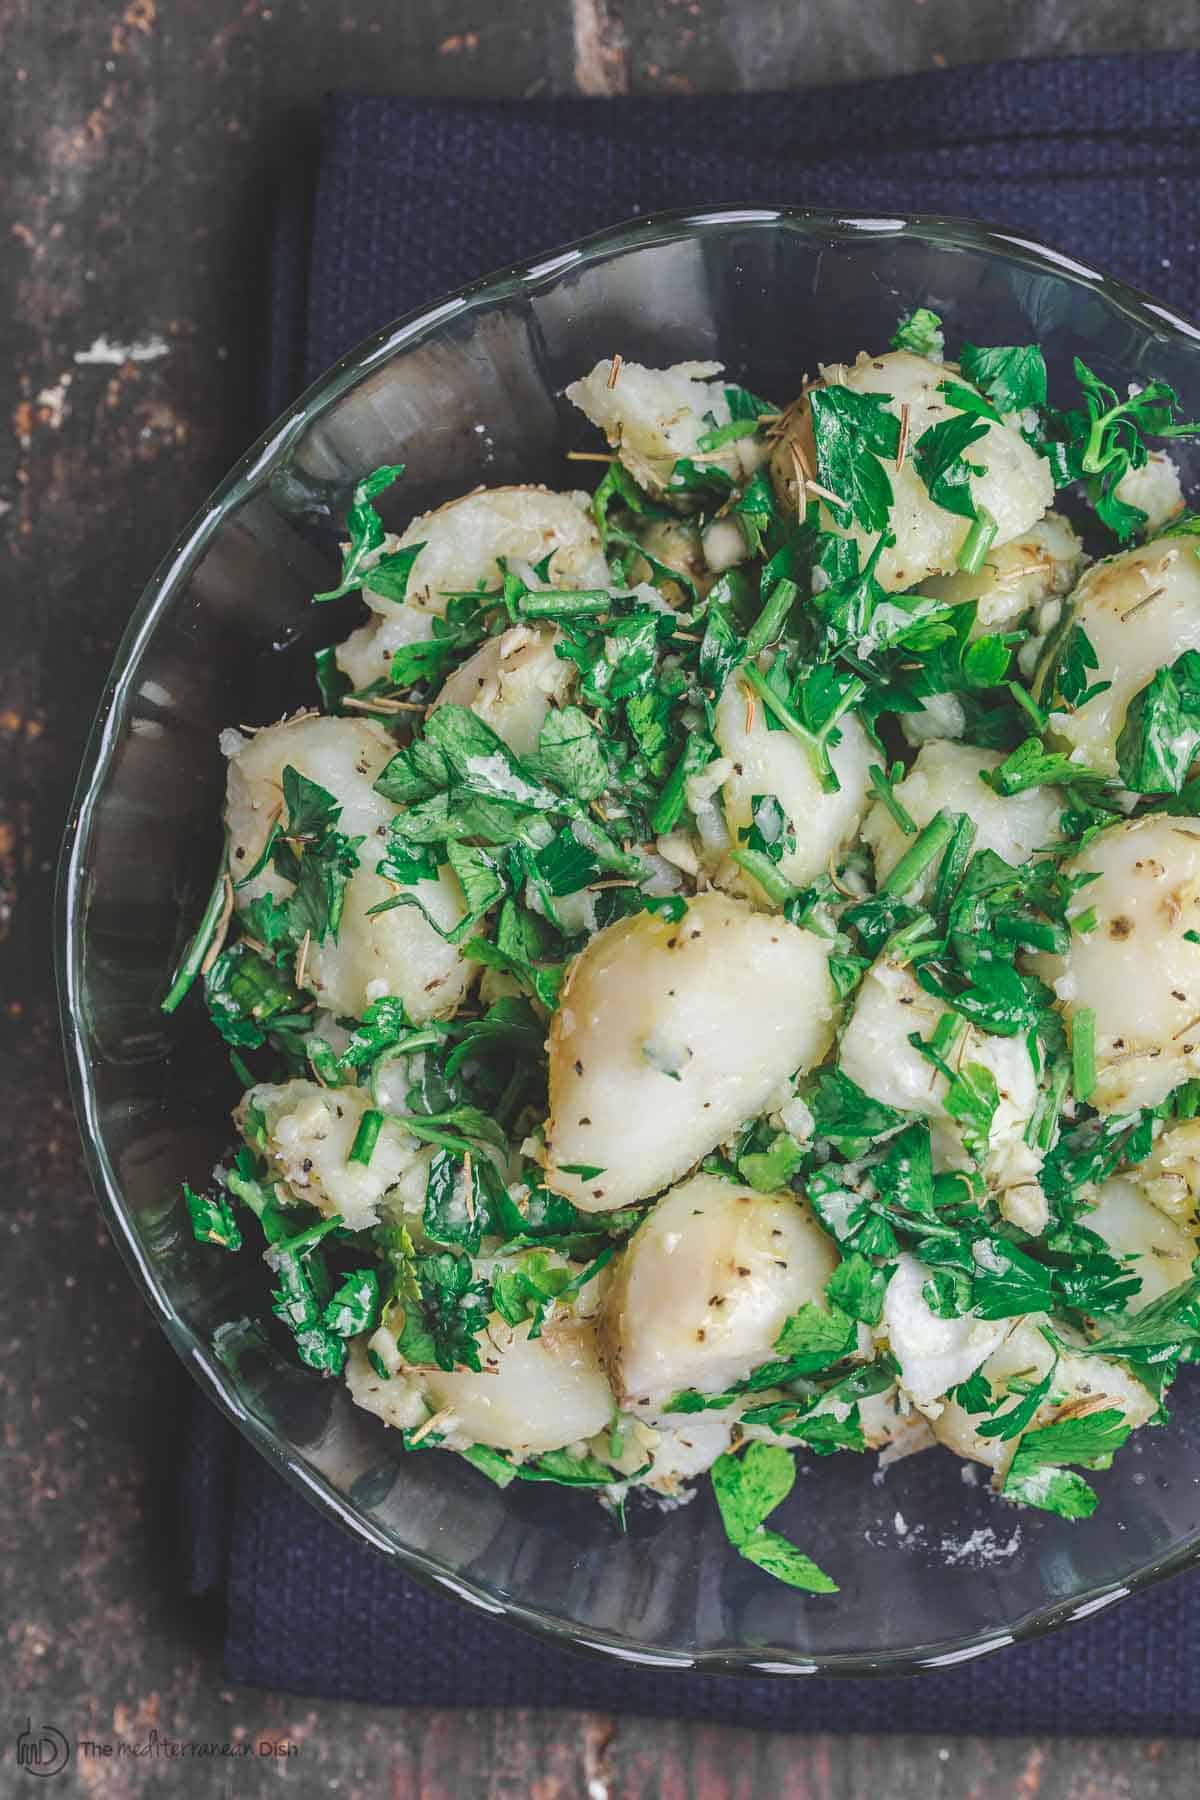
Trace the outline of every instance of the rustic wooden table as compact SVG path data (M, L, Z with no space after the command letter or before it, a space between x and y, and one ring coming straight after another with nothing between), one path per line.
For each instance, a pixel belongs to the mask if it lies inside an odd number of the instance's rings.
M0 901L8 1084L3 1114L10 1226L4 1263L4 1454L10 1489L2 1520L10 1714L3 1792L20 1792L15 1736L26 1715L102 1747L72 1764L59 1789L115 1798L178 1781L190 1800L274 1793L281 1777L299 1792L457 1800L493 1797L777 1796L1185 1796L1200 1782L1197 1744L794 1737L578 1714L392 1712L225 1688L216 1616L178 1597L174 1486L188 1378L148 1319L108 1242L89 1193L62 1079L49 967L51 876L70 789L99 687L131 604L158 557L253 432L265 318L264 286L273 197L281 177L312 161L320 95L333 86L472 96L775 88L1007 55L1200 44L1200 13L1164 0L990 0L653 0L372 0L0 0L7 149L0 168L8 220L1 265L10 297L0 316L16 373L11 434L0 449L0 524L10 553L8 651L0 668ZM292 1757L171 1763L115 1753L157 1729L163 1738L291 1744Z

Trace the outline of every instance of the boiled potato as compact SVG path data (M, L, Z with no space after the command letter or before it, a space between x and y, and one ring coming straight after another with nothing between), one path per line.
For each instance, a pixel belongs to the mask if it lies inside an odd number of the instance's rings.
M1133 1314L1190 1278L1198 1247L1195 1234L1161 1212L1145 1195L1137 1178L1140 1170L1130 1177L1113 1176L1099 1188L1093 1208L1083 1215L1080 1223L1101 1236L1115 1257L1129 1259L1129 1271L1142 1282L1141 1289L1126 1302L1126 1310Z
M445 1430L471 1441L532 1456L581 1441L602 1430L611 1421L615 1403L598 1357L595 1322L565 1314L551 1319L537 1338L529 1337L529 1321L512 1329L495 1313L480 1341L482 1372L429 1370L422 1373L429 1402L439 1414L449 1409Z
M357 1345L352 1349L346 1377L355 1402L394 1425L412 1430L436 1417L433 1433L450 1448L463 1449L474 1443L512 1452L520 1459L582 1442L607 1427L614 1413L614 1401L596 1353L596 1323L567 1314L548 1323L539 1337L530 1339L528 1321L513 1329L493 1313L480 1340L481 1371L405 1368L389 1320L371 1337L369 1346L389 1375L381 1377Z
M824 1287L839 1259L832 1241L815 1221L806 1205L790 1193L762 1194L712 1175L698 1174L663 1196L628 1244L604 1301L601 1330L602 1353L622 1406L657 1412L675 1392L688 1387L717 1394L772 1357L777 1337L788 1317L806 1303L823 1304Z
M362 596L377 617L354 632L337 650L337 665L359 689L389 674L393 654L400 647L432 636L431 617L445 612L448 595L501 586L501 561L537 565L550 553L548 583L558 588L607 587L611 579L585 493L557 493L533 485L477 490L413 520L400 537L388 536L385 553L421 543L424 547L413 563L403 603L372 593L368 578Z
M1077 579L1083 555L1082 544L1068 520L1052 510L1024 533L989 552L982 567L974 574L959 571L951 575L933 577L922 583L918 591L945 604L977 603L977 616L970 635L974 638L1011 629L1032 609L1068 593Z
M625 466L643 488L659 496L668 490L674 465L680 458L697 459L706 466L721 468L738 484L762 461L762 447L755 437L740 438L706 454L698 441L715 426L728 425L731 416L723 382L713 379L721 374L721 363L689 361L664 369L650 369L633 362L620 361L615 371L612 359L601 359L587 376L567 386L566 395L603 432Z
M350 1230L362 1230L378 1222L381 1205L395 1211L421 1208L432 1150L408 1134L397 1119L385 1118L368 1165L347 1160L363 1116L373 1102L366 1088L323 1088L309 1080L295 1079L278 1086L263 1083L247 1091L235 1115L240 1130L247 1131L250 1108L264 1117L267 1141L265 1154L273 1179L283 1182L288 1198L311 1205L327 1216L339 1213Z
M1139 468L1130 468L1116 484L1114 492L1119 501L1137 508L1147 515L1143 530L1153 535L1183 510L1185 503L1177 467L1166 453L1150 452L1145 463Z
M654 1194L675 1181L741 1122L760 1113L791 1075L820 1061L833 1037L834 992L827 965L828 945L813 935L712 891L691 901L679 923L646 911L621 919L596 935L570 967L550 1033L550 1117L545 1130L546 1183L590 1213L610 1210Z
M343 809L337 827L348 836L375 837L385 832L395 809L374 791L374 783L396 748L382 727L371 721L304 715L261 730L248 739L239 732L223 733L222 746L228 757L226 819L229 841L229 865L235 881L255 866L274 822L283 821L283 769L289 765L334 796ZM281 899L292 887L269 865L236 895L240 906L269 893Z
M883 1323L888 1345L900 1368L899 1387L916 1407L935 1420L942 1408L941 1398L951 1388L966 1380L1004 1339L1012 1325L1010 1320L986 1321L969 1314L943 1319L930 1309L921 1291L933 1271L907 1252L901 1254L884 1296Z
M1185 651L1200 649L1200 565L1190 539L1166 537L1108 558L1089 567L1070 598L1069 616L1043 662L1035 690L1042 704L1051 709L1050 741L1071 753L1075 760L1112 778L1118 774L1117 744L1131 700L1162 667L1172 665ZM1095 653L1098 666L1088 672L1089 683L1110 685L1074 711L1065 706L1053 685L1059 651L1075 626L1084 629Z
M1068 906L1069 919L1096 909L1096 925L1086 934L1073 932L1067 955L1037 957L1034 965L1056 994L1069 1029L1081 1007L1095 1011L1097 1081L1090 1102L1104 1113L1158 1105L1177 1085L1200 1072L1200 944L1189 942L1185 934L1200 927L1200 818L1151 815L1110 826L1064 866L1068 874L1096 876L1074 894Z
M466 706L480 718L521 758L536 751L539 733L552 705L563 702L575 673L573 664L555 655L559 634L554 629L517 625L499 637L488 638L480 649L446 679L430 711L446 704Z
M903 350L873 358L864 354L852 365L834 364L821 369L823 383L890 397L888 410L900 420L907 408L907 452L902 467L884 463L894 496L888 523L896 542L883 551L875 572L883 588L893 592L911 589L932 576L952 575L972 522L933 502L914 461L914 451L924 431L956 415L956 410L938 389L946 379L968 388L972 385L947 365L933 363ZM1014 424L991 423L986 434L968 447L967 460L985 470L969 479L974 502L997 521L996 547L1029 532L1053 501L1053 482L1047 463L1026 444ZM797 456L810 479L818 478L809 402L806 394L788 411L771 460L772 479L782 503L794 514L798 503ZM878 536L854 522L848 527L838 526L823 503L822 528L856 539L864 563Z
M396 748L382 728L373 722L335 718L302 718L262 730L248 742L237 733L230 740L227 810L231 869L254 867L272 823L282 813L282 770L289 764L333 794L343 807L336 827L347 836L364 838L356 852L360 864L347 885L337 940L312 941L303 959L303 983L333 1014L359 1017L370 1002L387 994L403 1000L413 1021L424 1021L457 1005L478 971L412 907L400 907L372 917L369 909L391 898L394 888L375 872L397 809L375 792L372 784ZM419 898L445 931L457 924L465 910L457 879L444 867L436 879L420 883ZM242 905L266 892L281 899L292 886L269 867L237 895Z
M859 988L853 1014L840 1042L838 1060L841 1071L874 1099L931 1121L934 1168L949 1169L965 1166L959 1131L945 1110L947 1080L907 1039L916 1032L927 1042L948 1009L944 1003L921 988L909 970L883 957L870 968ZM990 1186L1008 1191L1036 1182L1037 1159L1024 1143L1024 1130L1037 1102L1037 1085L1027 1048L1019 1037L1001 1038L966 1025L951 1055L954 1068L977 1063L993 1072L1000 1099L993 1122L985 1171Z
M1010 797L1001 797L981 777L981 771L995 769L1005 760L1002 753L938 739L923 745L907 775L895 787L895 794L920 830L942 810L969 815L975 825L974 851L991 850L1016 869L1027 863L1035 850L1057 843L1061 835L1058 827L1064 801L1058 789L1040 786ZM881 801L876 800L868 811L861 835L872 850L877 883L882 884L913 841ZM940 859L929 865L908 893L916 903L925 897L935 881Z
M1104 1402L1120 1409L1133 1427L1146 1423L1157 1409L1151 1394L1120 1362L1066 1351L1060 1354L1054 1380L1047 1397L1025 1429L1039 1428L1062 1418L1099 1409ZM981 1367L995 1398L1005 1397L1006 1406L1016 1404L1020 1394L1008 1395L1008 1383L1017 1377L1034 1382L1044 1379L1054 1360L1055 1352L1037 1326L1039 1321L1033 1317L1017 1322L1001 1321L1007 1336ZM969 1414L956 1399L948 1398L931 1425L936 1440L961 1457L984 1464L995 1472L997 1482L1007 1471L1024 1431L1009 1439L981 1436L976 1429L983 1416ZM1069 1335L1063 1325L1054 1326L1058 1337Z
M857 717L849 714L839 722L840 740L829 756L841 786L833 793L823 792L806 749L788 732L769 730L761 702L747 703L747 689L730 678L718 703L714 733L720 750L733 765L720 791L730 838L736 846L741 832L752 824L754 798L769 795L776 797L795 834L795 848L785 851L778 865L781 875L801 887L822 872L852 838L862 818L871 790L867 771L878 757ZM727 864L720 884L739 887L762 900L760 887L735 864Z
M1150 1155L1131 1172L1131 1177L1150 1203L1171 1218L1194 1227L1200 1195L1200 1119L1191 1119L1165 1130L1157 1140Z

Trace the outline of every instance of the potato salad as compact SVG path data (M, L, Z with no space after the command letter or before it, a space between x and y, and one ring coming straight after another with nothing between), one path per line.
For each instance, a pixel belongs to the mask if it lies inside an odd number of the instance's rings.
M404 523L402 466L378 468L350 496L340 576L316 602L361 594L360 623L317 657L315 699L276 723L228 728L225 850L207 909L164 1005L201 992L242 1089L228 1158L184 1191L200 1242L262 1261L262 1332L390 1427L403 1450L453 1453L463 1480L590 1488L620 1524L631 1495L677 1507L707 1471L732 1550L796 1589L832 1594L838 1579L764 1522L793 1485L794 1457L948 1450L983 1467L1006 1500L1079 1520L1097 1507L1103 1471L1134 1429L1162 1422L1176 1368L1200 1349L1200 516L1187 512L1169 443L1195 431L1162 381L1118 390L1079 361L1054 396L1039 346L946 346L938 317L919 308L885 349L818 366L796 397L758 398L711 361L645 368L614 353L565 390L585 422L566 467L595 491L481 487Z

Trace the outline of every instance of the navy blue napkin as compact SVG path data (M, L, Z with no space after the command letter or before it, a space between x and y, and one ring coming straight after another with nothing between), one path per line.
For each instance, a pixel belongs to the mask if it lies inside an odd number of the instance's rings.
M330 102L315 205L282 208L276 245L269 372L272 411L366 333L465 281L641 211L713 203L834 205L840 209L973 215L1038 236L1155 293L1189 316L1200 314L1200 276L1193 198L1200 166L1200 54L1170 54L975 67L802 95L478 105L345 96ZM191 1592L225 1589L229 1679L324 1696L409 1705L568 1706L802 1730L1191 1735L1197 1730L1200 1646L1189 1618L1197 1581L1186 1576L1054 1637L914 1680L775 1682L694 1676L574 1657L421 1589L319 1516L200 1401L183 1476L183 1525Z

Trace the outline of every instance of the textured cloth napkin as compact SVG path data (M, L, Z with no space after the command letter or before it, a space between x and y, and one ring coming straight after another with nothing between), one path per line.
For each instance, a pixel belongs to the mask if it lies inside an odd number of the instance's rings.
M845 209L973 215L1038 236L1160 296L1189 316L1200 314L1193 194L1200 167L1200 55L1169 54L971 68L801 95L474 106L346 96L331 102L315 203L282 208L276 244L267 402L273 412L361 336L465 281L636 213L676 206L811 204ZM407 1705L572 1706L803 1730L1193 1734L1200 1724L1200 1647L1189 1616L1197 1578L1183 1577L1054 1637L913 1680L784 1682L695 1676L575 1657L420 1588L321 1518L199 1401L184 1474L183 1529L192 1592L226 1590L228 1678L303 1693Z

